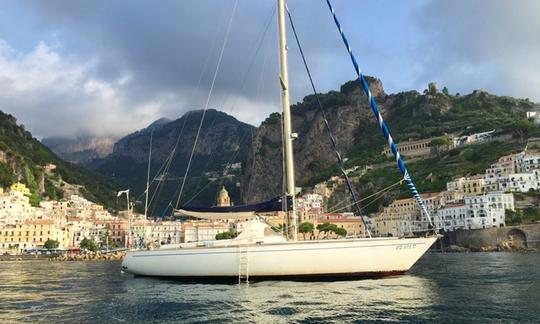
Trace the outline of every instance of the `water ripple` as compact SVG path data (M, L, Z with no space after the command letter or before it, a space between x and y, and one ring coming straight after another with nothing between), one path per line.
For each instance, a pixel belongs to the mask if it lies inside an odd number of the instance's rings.
M270 281L253 283L249 285L220 285L184 284L173 281L133 277L119 273L119 262L0 262L0 322L30 322L157 323L216 323L231 322L254 323L290 323L427 322L475 322L536 323L540 317L540 254L500 253L471 253L467 254L427 254L408 275L373 280L324 282L319 283Z

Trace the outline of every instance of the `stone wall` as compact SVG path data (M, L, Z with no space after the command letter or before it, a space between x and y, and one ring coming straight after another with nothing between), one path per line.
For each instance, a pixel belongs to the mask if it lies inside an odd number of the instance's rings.
M540 249L540 224L531 224L529 225L511 226L499 228L480 229L472 230L458 230L445 236L445 245L456 245L462 247L474 249L496 247L512 242L519 245L523 245L525 248L532 249Z

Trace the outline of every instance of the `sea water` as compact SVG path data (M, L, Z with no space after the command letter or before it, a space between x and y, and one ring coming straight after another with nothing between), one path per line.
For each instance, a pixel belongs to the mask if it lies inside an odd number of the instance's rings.
M204 284L186 284L173 281L148 278L136 278L120 272L120 262L106 261L71 262L27 261L21 262L0 262L0 323L28 321L51 323L65 322L120 323L157 323L178 322L183 323L222 322L247 323L295 323L390 322L439 322L472 323L501 322L540 323L540 253L476 253L454 254L433 253L425 255L407 275L376 279L330 282L301 282L279 281L252 282L248 285Z

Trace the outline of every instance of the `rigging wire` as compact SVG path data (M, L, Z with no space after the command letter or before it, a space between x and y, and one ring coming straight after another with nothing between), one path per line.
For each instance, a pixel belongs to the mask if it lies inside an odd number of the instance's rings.
M359 200L359 202L362 202L367 200L375 196L379 195L381 196L377 197L371 201L367 204L363 206L363 210L364 209L375 201L379 199L387 192L398 185L402 184L404 180L402 179L401 179L395 183L380 190L374 193ZM353 203L348 205L342 206L339 208L335 208L327 212L333 213L341 211L346 209L354 205L355 203L354 201Z
M363 91L367 97L371 108L393 154L395 158L397 166L402 174L408 188L412 194L416 202L430 223L435 232L435 226L430 216L425 204L412 180L412 179L391 136L388 128L379 110L376 102L372 95L368 84L360 68L346 36L337 17L330 0L326 0L327 5L333 17L334 22L341 36L343 42L347 50Z
M180 189L179 195L174 208L178 208L185 184L186 179L189 172L192 161L204 120L205 115L210 101L215 83L221 64L224 52L228 41L231 28L234 16L237 8L238 0L236 0L234 4L225 35L225 37L221 49L219 57L213 77L201 119L199 125L193 146L185 173Z
M172 164L181 136L184 130L190 115L192 115L189 113L185 115L184 119L184 123L183 123L178 135L174 146L171 152L170 157L167 164L165 169L162 175L164 177L166 177ZM161 194L165 185L165 181L160 181L162 182L159 182L158 186L154 192L155 195L157 192L156 200L157 202L157 200ZM157 207L157 204L155 204L153 209L152 212L154 212ZM153 194L151 201L154 201L154 196ZM201 76L202 74L204 72L201 72Z
M184 115L184 123L183 123L180 131L177 136L175 144L172 148L171 151L158 170L150 183L149 189L155 181L158 181L158 184L152 195L149 205L151 205L154 199L154 197L158 199L164 186L164 181L157 180L161 177L162 179L167 175L173 160L177 148L188 118L189 118L190 112L189 112ZM203 77L207 69L212 52L216 45L218 39L219 33L219 28L216 28L216 32L215 36L212 42L211 49L207 54L200 73L198 79L194 92L197 93L200 86L202 82ZM157 206L154 206L150 214L153 214ZM146 190L136 199L140 199L142 195L146 194Z
M256 59L263 45L268 33L269 28L273 21L276 11L276 7L272 5L272 10L269 15L263 28L259 33L256 38L250 60L242 76L241 89L240 93L244 90L247 84L247 80L248 74L251 70ZM230 156L225 164L224 164L226 168L234 161L240 152L240 149L246 140L253 137L252 131L242 136L237 147L230 154ZM215 181L209 181L187 201L182 204L187 205L202 193L207 188ZM255 102L259 97L260 86L263 74L263 69L261 68L257 84L257 93L256 91ZM240 96L237 93L234 97L229 113L231 113L236 107L237 102ZM217 191L216 196L219 192L219 190L223 184L226 177L220 177L219 185L217 187ZM203 169L205 171L215 151L212 151ZM262 64L263 68L266 64L268 53L266 50ZM212 125L214 124L217 118L217 114L213 120ZM223 107L227 100L224 100Z
M370 231L362 216L362 211L355 191L346 172L344 162L339 152L338 145L328 121L322 104L318 94L306 59L297 33L292 16L287 6L286 10L297 45L305 68L320 112L325 126L326 131L330 138L332 145L332 147L335 153L341 173L345 179L347 186L354 202L358 215L366 229L366 233L371 237Z
M256 39L258 39L256 43L248 65L243 74L241 85L240 92L244 91L246 87L249 72L250 72L267 36L269 28L274 20L277 8L272 5L272 11L268 17L263 29L260 32ZM260 86L264 70L264 66L266 66L268 51L264 54L262 67L259 72L259 77L257 83L257 89L254 101L257 102L259 95ZM238 154L241 146L248 137L248 134L244 134L240 140L236 149L232 152L232 156L224 166L228 167ZM238 93L234 97L229 113L232 113L237 106L237 102L240 96ZM225 178L222 177L216 193L216 199L219 192L219 189L223 184ZM250 138L252 139L252 134L250 131Z

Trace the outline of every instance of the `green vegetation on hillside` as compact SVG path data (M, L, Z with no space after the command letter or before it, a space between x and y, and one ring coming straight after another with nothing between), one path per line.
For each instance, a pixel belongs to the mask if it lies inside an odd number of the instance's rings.
M110 208L117 208L115 191L119 188L109 180L79 166L70 164L60 159L36 139L32 137L31 133L25 130L24 125L17 125L16 117L0 112L0 158L0 186L5 188L17 181L23 182L31 191L30 202L37 206L42 199L62 199L64 190L58 184L60 179L70 184L84 186L83 193L85 198ZM43 167L50 163L56 165L56 169L51 172L46 172Z
M433 157L422 159L409 159L404 157L408 170L420 192L431 192L444 190L448 181L455 177L484 173L485 169L500 157L523 149L527 138L540 136L540 129L526 118L526 111L540 110L540 106L528 100L494 95L479 90L465 96L449 95L448 89L439 93L434 89L426 90L423 95L415 91L404 92L389 96L383 95L376 98L382 111L393 138L397 143L412 140L435 138L430 144L434 153ZM387 145L383 135L372 115L369 120L361 121L355 137L354 147L347 152L340 152L347 158L346 167L360 166L360 170L371 165L373 169L364 174L359 172L351 174L360 197L366 197L399 181L402 177L397 168L393 158L387 158L380 153ZM341 106L350 105L352 101L352 94L361 92L358 81L350 81L343 85L340 92L330 92L319 95L329 116ZM492 130L496 130L493 135L501 140L482 144L462 146L448 151L449 146L448 134L463 136ZM301 185L310 186L340 174L337 163L317 171L316 175ZM294 113L300 115L318 109L314 98L308 96L300 103L293 106ZM392 199L381 199L375 202L368 199L362 203L367 213L376 211ZM408 190L403 185L390 191L387 195L392 198L410 197ZM343 185L329 201L330 206L348 197Z
M443 154L440 158L436 157L415 161L407 164L408 169L418 190L422 193L442 191L446 189L446 183L455 177L468 175L483 174L490 165L497 161L499 157L520 151L522 147L518 142L491 142L460 147L454 149ZM402 177L394 162L392 161L374 169L367 172L357 180L354 184L361 198L369 196L398 182ZM380 196L376 196L372 199L368 199L360 205L365 206L364 213L375 213L388 199L382 199L377 200ZM387 195L394 198L407 198L412 196L404 184L391 189ZM329 201L329 209L345 196L346 186L340 186L338 195Z

